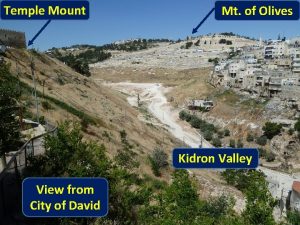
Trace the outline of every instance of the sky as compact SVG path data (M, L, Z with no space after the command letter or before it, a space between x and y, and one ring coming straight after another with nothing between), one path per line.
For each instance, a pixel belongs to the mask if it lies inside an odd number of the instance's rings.
M53 47L59 47L70 46L74 44L87 44L100 45L120 40L135 38L167 38L176 40L180 38L183 39L192 34L192 29L198 25L199 23L214 6L214 0L90 0L90 19L78 21L64 20L53 20L45 30L36 40L33 47L40 50L46 50ZM252 37L267 39L273 38L277 38L279 34L288 37L300 36L300 21L216 21L213 14L199 30L195 36L210 33L231 32ZM28 20L24 21L10 20L0 20L0 28L10 29L25 32L27 41L33 37L47 21L36 21Z

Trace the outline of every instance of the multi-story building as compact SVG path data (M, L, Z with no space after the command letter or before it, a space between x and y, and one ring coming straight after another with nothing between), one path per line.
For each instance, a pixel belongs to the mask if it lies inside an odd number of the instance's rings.
M265 55L265 59L268 59L281 58L285 56L287 56L288 52L288 46L286 42L284 41L278 40L274 40L276 41L272 41L268 42L267 47L266 45L264 51Z
M300 76L300 50L299 50L297 51L296 51L294 56L293 58L292 69L294 74L299 74Z
M229 72L229 74L231 78L236 78L239 71L244 70L246 66L245 62L241 60L240 61L233 63L229 64L228 70Z

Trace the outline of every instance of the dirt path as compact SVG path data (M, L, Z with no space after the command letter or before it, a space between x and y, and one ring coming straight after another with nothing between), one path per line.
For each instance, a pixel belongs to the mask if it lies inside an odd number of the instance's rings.
M181 140L187 145L191 147L200 147L202 139L202 147L211 147L210 143L203 139L199 133L194 129L190 128L190 126L179 119L178 117L180 110L172 108L168 102L165 94L171 89L165 88L160 84L146 83L129 83L125 82L123 83L111 83L106 85L111 87L121 92L128 94L129 96L127 99L129 103L133 106L137 106L137 98L138 93L141 101L146 103L150 112L163 124L164 124L171 134L180 140Z
M201 135L194 129L193 129L187 124L183 122L178 118L179 110L171 107L165 95L170 89L164 87L160 84L154 83L133 83L125 82L123 83L110 83L106 85L114 89L129 95L127 99L132 106L137 106L137 96L139 95L141 101L146 103L150 112L177 138L183 141L187 145L194 148L199 146L201 142ZM300 175L293 175L293 176L273 170L262 167L258 167L262 171L263 171L269 184L269 188L273 197L280 199L282 196L284 201L292 187L293 182L300 179ZM203 140L203 147L213 147L207 141ZM244 205L241 199L237 199L240 206ZM280 214L276 212L277 216Z

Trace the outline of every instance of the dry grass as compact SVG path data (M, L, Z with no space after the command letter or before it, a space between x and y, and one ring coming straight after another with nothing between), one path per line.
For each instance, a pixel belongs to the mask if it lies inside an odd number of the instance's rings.
M112 90L93 81L93 79L87 78L77 73L62 63L45 55L30 54L26 51L20 50L12 50L13 56L19 59L18 67L20 72L19 76L22 81L32 87L30 64L31 58L33 55L36 70L37 84L37 88L39 92L43 93L43 81L45 81L44 91L46 96L49 96L63 102L92 117L104 122L89 126L85 135L87 139L94 140L106 146L109 157L113 157L121 148L120 131L124 130L127 132L130 143L134 145L134 150L137 154L136 158L141 164L138 172L153 175L147 161L147 157L157 146L161 146L165 151L171 155L173 148L179 145L179 141L174 138L165 130L159 127L150 126L137 119L140 112L129 105L124 95ZM53 123L58 123L67 120L73 120L81 122L79 118L64 110L53 103L54 109L48 110L41 109L41 114ZM17 70L15 61L10 55L6 60L10 62L12 71L15 75ZM163 178L169 180L169 173L165 173ZM105 132L109 134L110 138L105 135Z

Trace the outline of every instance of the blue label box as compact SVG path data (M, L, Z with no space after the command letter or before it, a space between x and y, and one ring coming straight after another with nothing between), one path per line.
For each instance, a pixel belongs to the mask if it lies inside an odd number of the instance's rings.
M215 4L215 16L216 20L299 20L299 1L217 1Z
M210 149L175 149L173 152L173 166L178 169L256 169L259 164L259 153L257 149L238 149L224 148L226 149L218 148L212 148Z
M1 1L1 19L6 20L66 20L85 20L89 19L90 10L88 1Z
M28 178L23 181L22 190L23 188L22 197L22 204L23 214L27 217L105 217L108 213L108 204L109 198L108 189L109 189L107 180L102 178Z

